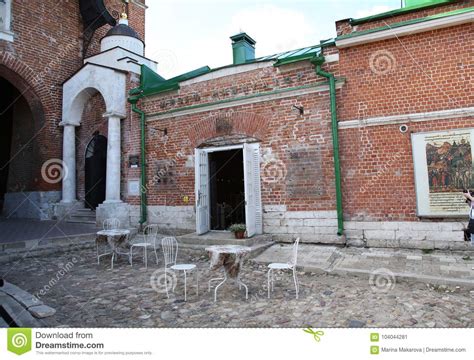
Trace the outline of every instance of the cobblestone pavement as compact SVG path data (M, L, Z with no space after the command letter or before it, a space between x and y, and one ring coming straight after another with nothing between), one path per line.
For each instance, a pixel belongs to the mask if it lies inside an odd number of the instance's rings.
M381 277L371 281L356 277L300 272L300 299L296 300L291 274L278 275L272 299L267 299L266 280L266 267L247 260L242 271L242 280L249 285L249 299L234 285L225 285L219 289L218 302L214 303L212 294L207 291L207 279L221 275L219 271L210 271L207 256L203 251L182 250L179 255L178 262L193 262L198 265L200 277L199 297L195 296L195 283L188 277L188 302L183 301L183 282L180 276L175 293L167 300L163 285L162 258L157 266L150 255L149 269L142 268L142 260L137 256L132 269L124 257L116 263L114 270L109 269L110 261L105 259L98 266L93 250L85 250L26 259L15 266L6 264L0 265L0 275L10 282L41 298L42 302L57 309L56 315L46 319L48 326L79 327L323 327L472 327L474 323L473 292L463 287L428 286L422 283L412 283Z

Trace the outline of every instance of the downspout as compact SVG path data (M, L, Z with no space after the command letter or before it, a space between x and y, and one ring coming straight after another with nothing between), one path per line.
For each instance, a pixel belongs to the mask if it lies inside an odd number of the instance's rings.
M342 201L341 179L340 164L339 151L338 128L336 97L336 82L334 74L322 70L322 65L325 61L324 56L320 55L313 58L311 62L316 68L316 74L321 76L327 78L329 83L330 99L331 121L333 149L334 165L335 179L336 201L338 228L337 235L342 236L344 231L344 225Z
M141 228L147 221L147 200L146 177L146 171L145 136L145 114L142 110L137 107L137 103L141 96L133 96L128 99L132 106L132 111L140 115L141 142L141 154L140 167L141 171L140 182L140 221L139 221Z

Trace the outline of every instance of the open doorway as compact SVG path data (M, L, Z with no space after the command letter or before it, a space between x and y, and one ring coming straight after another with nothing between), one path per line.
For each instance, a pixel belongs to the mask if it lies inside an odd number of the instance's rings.
M4 78L0 76L0 88L2 92L0 99L0 211L18 210L18 204L14 201L12 209L8 208L6 197L11 193L16 193L24 191L31 191L34 185L35 179L34 173L36 156L34 152L34 128L33 115L27 100L14 85ZM4 209L4 204L7 209Z
M241 223L245 223L245 201L244 178L243 149L233 149L235 150L221 151L209 153L210 215L210 220L211 230L227 230L232 224Z
M262 233L262 211L260 187L260 147L258 142L239 145L201 148L195 148L195 185L196 207L196 234L201 235L213 230L225 230L234 223L245 223L248 238Z
M107 138L102 135L96 133L86 148L85 157L85 207L94 210L105 201L106 193L106 170L107 148Z

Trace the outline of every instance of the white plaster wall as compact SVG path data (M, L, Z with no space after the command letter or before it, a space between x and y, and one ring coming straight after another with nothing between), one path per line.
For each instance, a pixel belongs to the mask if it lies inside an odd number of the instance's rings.
M100 92L105 101L107 113L125 114L126 108L126 76L124 73L90 64L86 64L82 69L64 84L63 89L63 123L79 125L83 109L86 102L96 91Z
M126 71L129 71L137 74L141 74L141 69L140 65L143 64L156 71L157 67L157 63L153 61L140 56L134 53L121 48L115 48L115 49L102 53L92 56L84 60L85 63L92 63L115 68ZM130 59L136 60L138 63L131 62Z
M142 41L133 37L127 36L115 35L104 37L101 41L101 52L103 52L118 46L128 50L136 54L143 56L144 54L144 45Z

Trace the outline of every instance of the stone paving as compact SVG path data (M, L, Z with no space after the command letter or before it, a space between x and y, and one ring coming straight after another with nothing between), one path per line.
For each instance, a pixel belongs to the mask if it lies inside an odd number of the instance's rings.
M351 274L369 277L375 272L382 270L391 276L418 281L427 281L439 284L464 285L474 289L474 246L472 250L458 251L453 251L405 249L341 247L301 244L299 248L298 265L305 270L315 272L323 272L342 275ZM291 252L291 244L275 244L260 255L256 257L255 261L265 264L272 262L286 262Z
M110 261L106 260L97 266L94 250L85 249L72 252L25 258L21 263L0 265L0 275L10 282L37 296L46 304L58 310L55 315L44 320L48 326L60 327L306 327L470 327L474 326L474 291L462 286L430 285L382 278L371 281L357 277L319 273L299 272L300 287L300 299L296 300L291 276L287 274L278 274L272 299L267 299L266 278L266 266L252 260L245 263L241 278L249 287L249 299L245 300L244 292L231 285L225 285L219 290L217 303L214 303L212 294L207 291L207 280L221 274L210 270L206 252L186 249L180 250L178 261L197 263L200 273L199 297L195 295L194 282L188 281L188 302L183 301L183 282L180 276L175 293L167 300L163 285L163 262L156 266L150 255L149 268L145 270L138 255L134 262L134 268L129 267L126 258L120 258L113 271L109 269Z

